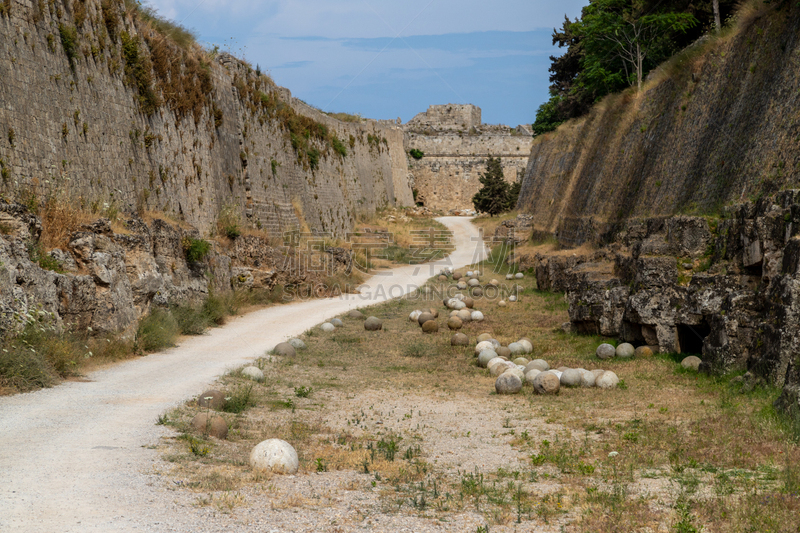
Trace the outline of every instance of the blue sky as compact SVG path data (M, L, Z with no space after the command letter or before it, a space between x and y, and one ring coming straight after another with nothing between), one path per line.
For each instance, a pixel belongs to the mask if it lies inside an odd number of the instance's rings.
M513 125L533 122L537 107L547 98L549 55L560 53L551 44L552 27L560 26L565 14L574 19L588 0L497 0L490 2L483 0L294 0L148 0L159 13L195 31L201 44L219 46L268 72L278 84L289 88L295 96L326 111L357 113L369 118L408 120L432 104L471 103L483 108L483 122Z

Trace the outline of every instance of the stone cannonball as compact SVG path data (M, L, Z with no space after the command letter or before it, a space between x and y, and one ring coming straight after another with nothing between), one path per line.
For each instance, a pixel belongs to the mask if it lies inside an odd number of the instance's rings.
M299 466L299 460L295 449L288 443L279 439L269 439L260 443L252 450L249 460L251 467L257 470L266 470L281 474L293 474L297 473Z
M537 393L542 394L557 394L560 389L560 383L559 376L555 373L551 371L546 371L538 374L533 381L533 386Z
M517 394L522 388L522 379L517 374L510 372L505 372L496 379L495 386L497 394Z
M326 322L320 326L320 329L324 332L331 332L335 330L335 326L332 323Z
M245 366L241 371L242 376L255 381L264 381L264 373L258 368L254 366Z
M633 357L635 353L635 349L631 344L627 343L621 343L616 349L615 354L616 352L616 357L621 358L629 358Z
M609 359L615 357L616 353L616 348L610 344L604 343L597 347L596 353L597 357L601 359Z
M469 337L462 333L455 333L451 338L451 346L469 346Z
M197 402L199 407L210 408L216 410L221 410L224 406L226 402L224 393L218 390L211 389L203 392L198 398Z
M370 331L377 331L382 329L382 321L376 317L372 316L367 319L364 323L365 330Z
M292 357L296 356L296 351L292 345L287 342L277 344L273 350L275 355L287 357Z
M198 413L192 420L191 424L195 430L205 435L209 435L219 439L226 439L228 432L228 425L222 417L205 413Z

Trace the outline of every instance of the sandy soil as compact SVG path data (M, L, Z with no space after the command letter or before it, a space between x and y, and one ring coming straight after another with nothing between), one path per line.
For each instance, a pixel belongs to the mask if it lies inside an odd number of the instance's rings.
M164 489L157 476L160 460L154 446L170 431L154 424L159 415L186 400L228 370L259 357L280 342L348 309L370 306L411 291L445 266L458 267L480 261L485 251L476 230L466 218L448 217L438 219L454 232L456 251L448 258L433 264L403 267L373 277L365 284L360 295L346 295L331 299L300 302L250 313L202 336L185 339L179 347L89 374L89 382L67 382L55 388L0 399L0 531L82 531L223 531L208 523L205 513ZM314 525L298 516L296 530L318 530L319 522ZM271 529L266 523L256 526L257 531L285 531L290 529ZM404 525L387 525L387 530L403 531ZM467 516L464 526L475 529Z

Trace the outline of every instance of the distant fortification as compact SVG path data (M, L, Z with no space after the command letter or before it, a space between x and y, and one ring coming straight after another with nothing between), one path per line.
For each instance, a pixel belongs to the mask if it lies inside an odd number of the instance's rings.
M515 129L502 125L483 125L481 119L481 109L473 105L447 105L429 106L427 111L419 114L403 126L405 133L405 148L409 153L422 154L420 159L409 157L410 181L416 194L416 201L432 209L453 210L473 209L472 197L480 188L479 175L485 171L487 156L501 157L505 178L510 183L517 181L525 171L533 140L529 126L520 126Z

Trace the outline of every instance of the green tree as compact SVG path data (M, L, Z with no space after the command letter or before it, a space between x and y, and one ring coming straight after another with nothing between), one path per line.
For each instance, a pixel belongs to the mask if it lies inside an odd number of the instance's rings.
M476 211L490 214L492 217L507 210L508 206L509 185L504 179L502 166L500 158L490 157L487 160L487 169L486 173L481 175L479 179L482 187L473 197L472 201Z
M692 13L643 11L638 3L625 0L596 0L585 8L579 33L585 50L583 61L584 84L609 92L635 83L640 91L646 72L669 57L675 51L674 36L684 33L699 23Z

